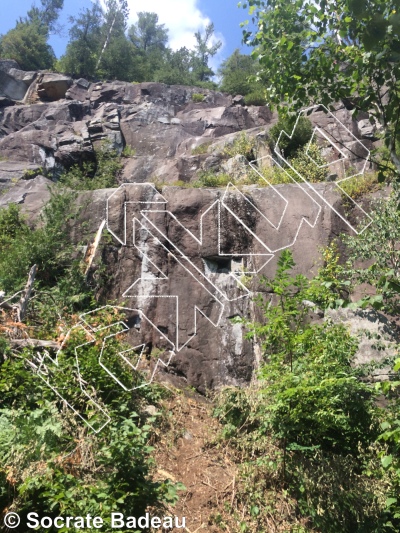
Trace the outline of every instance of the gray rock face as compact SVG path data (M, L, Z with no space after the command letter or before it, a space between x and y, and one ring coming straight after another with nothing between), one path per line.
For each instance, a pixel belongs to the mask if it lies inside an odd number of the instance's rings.
M20 205L22 212L28 216L29 221L33 221L37 219L43 208L50 198L50 188L53 182L42 176L39 175L34 178L25 180L22 180L14 187L0 196L0 208L13 203Z
M387 318L381 313L371 309L365 310L358 310L340 309L338 310L328 310L325 314L325 318L331 320L337 324L343 324L348 327L351 334L359 338L359 343L358 350L355 355L354 364L357 365L376 363L380 363L386 358L395 356L398 352L397 346L400 340L400 330L394 321ZM383 366L383 368L377 368L371 371L370 378L374 381L386 380L388 375L391 371L391 366Z
M98 297L117 301L129 309L130 341L133 347L145 343L149 351L165 361L171 350L175 352L169 370L186 379L189 384L202 391L228 384L243 384L250 380L259 356L258 346L245 339L244 327L230 320L236 316L259 320L260 312L250 296L260 290L250 273L274 275L280 249L292 247L298 272L308 274L317 268L318 250L343 231L349 231L347 216L335 183L318 184L311 188L304 184L279 185L275 187L229 186L225 189L185 188L167 185L180 180L188 183L198 179L201 171L217 172L222 170L239 178L249 165L243 156L228 157L223 148L244 132L254 139L254 158L271 165L268 131L278 118L266 107L245 107L242 101L215 91L153 83L132 84L124 82L91 83L83 79L73 81L64 76L48 73L22 73L16 65L8 64L0 72L27 90L24 105L6 105L16 101L15 94L0 101L0 184L3 190L0 205L16 202L33 218L37 217L48 194L46 177L55 176L73 164L93 159L95 150L106 140L120 153L126 145L136 155L126 158L120 188L83 193L81 197L82 206L88 204L74 230L76 242L81 242L86 231L90 240L106 217L114 239L96 259L90 276L101 275L96 268L102 263L110 274ZM353 135L360 138L365 128L354 121L343 106L336 110L344 129L318 109L311 114L310 120L342 143L357 149ZM205 96L201 103L194 103L191 96L199 91ZM334 150L327 146L327 157L335 160ZM161 192L147 182L157 182ZM364 163L360 152L358 164Z
M15 78L5 72L0 70L0 95L10 98L11 100L18 101L23 100L28 88L24 81Z
M20 69L19 65L15 60L9 59L4 59L0 60L0 71L2 71L8 73L12 69Z
M114 244L106 246L95 262L106 266L109 281L98 297L113 300L130 309L127 320L131 327L129 339L133 347L145 343L151 352L164 360L172 349L176 352L169 366L169 371L185 378L189 384L201 391L229 384L241 385L249 381L257 364L257 346L245 338L246 332L241 324L232 323L232 317L246 317L255 320L261 319L260 310L253 302L250 294L261 290L248 271L273 276L280 248L292 245L298 271L306 274L315 269L319 246L327 244L333 235L346 230L344 222L332 210L318 204L296 184L259 188L252 186L236 189L188 189L165 186L160 194L153 186L131 184L118 189L85 193L82 202L89 203L76 229L77 242L81 234L80 225L87 222L92 235L108 215L109 230L114 234ZM318 189L332 195L331 201L335 203L335 194L330 184L320 184Z
M68 89L72 85L73 81L72 79L66 76L59 74L51 73L47 73L42 76L38 82L38 86L37 91L40 98L46 101L56 101L64 98Z
M13 162L11 161L0 161L0 194L12 188L21 180L34 178L42 172L42 168L35 164Z

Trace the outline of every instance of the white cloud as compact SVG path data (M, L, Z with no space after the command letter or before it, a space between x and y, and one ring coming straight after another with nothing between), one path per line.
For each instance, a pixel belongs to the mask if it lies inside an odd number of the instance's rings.
M184 46L188 48L193 48L195 43L194 34L198 30L202 31L211 22L209 18L201 12L197 5L197 0L128 0L130 11L130 23L136 22L137 18L136 13L142 11L148 11L157 13L159 17L159 22L166 25L169 30L169 44L174 50Z

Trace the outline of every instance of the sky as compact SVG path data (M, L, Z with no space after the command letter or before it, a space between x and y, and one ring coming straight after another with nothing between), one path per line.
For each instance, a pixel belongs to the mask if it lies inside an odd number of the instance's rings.
M216 37L222 41L223 45L218 54L210 63L214 71L222 61L231 55L237 47L244 53L249 53L250 49L242 44L242 30L239 24L248 18L246 10L237 7L238 0L128 0L130 11L130 24L137 20L136 13L140 11L149 11L156 12L159 16L159 22L164 24L170 29L170 46L175 49L185 46L192 49L194 42L194 33L199 30L203 30L210 21L214 22ZM64 25L64 36L51 36L50 42L58 58L62 55L68 41L68 16L77 14L82 8L90 7L92 0L64 0L64 7L59 22ZM1 9L0 28L0 34L4 34L15 26L15 22L19 17L24 16L33 3L40 5L39 0L15 0L12 4L8 4L7 9Z

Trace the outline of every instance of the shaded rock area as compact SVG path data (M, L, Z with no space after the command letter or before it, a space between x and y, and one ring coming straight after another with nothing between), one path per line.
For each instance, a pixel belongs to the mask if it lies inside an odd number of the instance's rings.
M261 319L259 308L254 303L252 297L260 291L260 286L248 273L274 275L280 247L292 245L297 271L305 274L316 273L319 247L328 243L333 236L348 229L344 221L327 206L322 206L298 185L280 185L275 188L250 186L240 189L186 189L167 185L160 192L150 185L136 185L83 193L80 202L87 206L74 230L77 243L82 237L82 228L92 236L105 218L113 235L113 244L107 244L98 252L91 275L98 279L104 269L107 274L98 295L101 301L112 300L128 308L129 341L133 347L145 344L149 353L165 362L169 360L170 350L176 351L167 370L184 378L188 384L203 392L224 385L242 385L250 381L258 362L258 346L245 338L246 331L242 325L231 321L234 317L245 317L255 321ZM331 197L331 202L340 201L331 184L320 184L317 189ZM167 371L160 364L159 371Z

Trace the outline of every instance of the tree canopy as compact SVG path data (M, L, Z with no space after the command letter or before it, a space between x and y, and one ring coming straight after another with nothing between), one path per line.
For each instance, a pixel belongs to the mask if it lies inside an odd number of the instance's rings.
M0 38L0 56L11 58L18 62L22 69L27 70L36 70L50 68L52 67L56 58L52 48L48 43L49 34L59 30L56 24L60 13L63 7L64 0L41 0L41 7L34 6L33 4L26 17L20 19L16 22L16 26Z
M397 152L400 112L400 91L399 87L400 73L400 0L370 0L289 0L250 0L243 4L253 18L257 29L244 31L244 41L254 48L253 55L260 63L260 72L268 82L265 87L268 102L283 111L289 103L294 110L308 105L321 103L328 105L341 99L356 113L361 110L369 113L370 120L379 124L382 129L392 162L400 172L400 160Z

